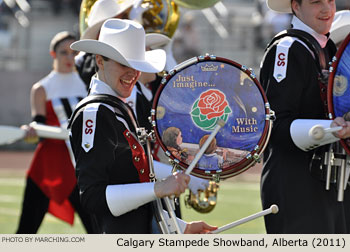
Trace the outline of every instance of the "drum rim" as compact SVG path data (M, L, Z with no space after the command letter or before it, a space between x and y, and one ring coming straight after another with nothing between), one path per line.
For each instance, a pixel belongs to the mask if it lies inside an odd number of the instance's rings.
M335 117L334 105L333 100L333 92L334 80L340 60L344 51L347 47L350 42L350 33L349 33L340 46L335 56L335 60L333 61L330 69L331 69L328 81L327 99L328 105L329 115L330 119L334 119ZM340 139L340 142L343 147L347 153L348 154L350 155L350 148L346 143L344 139Z
M156 93L152 106L152 112L151 116L152 122L152 126L157 140L162 149L165 151L167 156L179 165L181 169L186 170L189 165L175 158L166 147L163 143L159 134L156 121L157 104L158 104L160 95L168 82L175 74L191 66L200 62L211 61L217 61L225 63L232 65L237 68L241 71L245 72L249 77L255 84L259 91L263 100L265 108L265 116L270 114L270 110L269 106L266 106L268 103L267 97L261 85L255 76L253 72L244 66L236 62L229 59L224 58L211 55L201 56L195 57L189 60L190 64L186 64L182 67L178 68L175 70L170 71L170 73L163 78L161 84ZM256 154L260 156L262 152L268 143L269 137L268 133L270 125L269 120L265 119L264 129L260 138L256 146L259 146L259 148L250 152L251 158L244 158L235 164L227 167L220 172L214 171L206 171L198 168L194 168L191 174L195 176L207 179L211 179L213 176L218 175L222 178L227 178L235 176L247 170L251 167L255 165L258 161L253 158L253 155ZM171 155L169 157L167 153Z

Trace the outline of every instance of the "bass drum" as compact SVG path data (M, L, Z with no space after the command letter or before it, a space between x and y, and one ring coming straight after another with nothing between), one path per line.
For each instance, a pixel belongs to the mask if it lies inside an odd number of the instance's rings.
M337 117L344 117L345 120L350 121L350 89L349 85L350 75L350 33L340 46L338 51L335 57L334 57L332 65L330 69L330 73L328 87L328 108L330 113L329 116L331 120ZM340 139L341 144L346 151L350 156L350 139Z
M224 58L206 55L190 59L175 67L168 75L164 77L155 97L152 112L152 122L156 137L167 156L180 166L184 171L188 167L201 147L220 119L225 121L225 125L218 133L205 152L192 172L193 175L204 178L211 179L215 176L222 178L234 176L246 170L257 162L266 145L270 135L273 113L270 109L265 95L261 86L252 72L240 64Z

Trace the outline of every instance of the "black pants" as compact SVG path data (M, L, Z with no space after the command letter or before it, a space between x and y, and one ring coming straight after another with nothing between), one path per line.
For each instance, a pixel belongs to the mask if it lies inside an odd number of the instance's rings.
M24 199L22 205L22 211L18 228L17 234L36 234L48 209L49 203L49 199L32 180L28 176L26 186L24 194ZM76 186L70 195L69 200L72 205L79 216L84 226L87 233L94 233L94 227L93 222L91 216L84 211L81 207L79 196L79 192L77 186Z

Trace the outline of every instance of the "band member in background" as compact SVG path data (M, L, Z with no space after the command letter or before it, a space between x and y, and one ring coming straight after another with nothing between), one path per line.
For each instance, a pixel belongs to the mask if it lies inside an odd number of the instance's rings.
M87 232L92 233L92 226L89 215L84 212L80 205L79 196L77 188L74 167L74 162L71 158L71 151L69 141L48 139L44 139L39 142L37 147L27 175L27 181L25 189L21 216L18 228L17 233L36 233L41 224L46 212L48 212L68 223L73 225L74 217L74 210L78 212ZM33 86L31 92L31 111L34 122L66 128L68 124L68 120L77 103L87 95L84 83L80 78L74 67L74 58L77 53L70 48L71 43L76 42L75 36L68 32L64 31L55 35L50 44L50 54L53 59L53 69L51 73L35 84ZM27 125L21 127L27 130L26 140L38 139L35 130Z
M337 202L337 192L335 184L331 184L331 189L326 191L322 171L319 166L313 166L313 158L325 153L322 147L311 151L304 151L298 148L294 141L291 133L291 124L297 119L327 119L322 91L319 80L320 74L315 58L320 59L322 69L327 69L327 63L335 53L336 49L334 44L329 38L329 34L336 8L334 0L322 0L318 1L306 0L267 0L268 7L277 12L293 13L292 24L293 30L300 30L312 45L322 48L314 56L307 44L299 38L289 35L277 40L267 49L261 65L260 81L265 90L270 104L276 115L270 141L264 155L264 164L261 183L261 195L263 208L267 208L272 204L277 204L280 210L278 214L265 217L265 224L267 233L343 233L347 232L345 223L344 206L342 202ZM335 133L329 135L335 141L340 138L346 138L350 136L350 122L345 122L343 118L337 118L327 123L326 127L342 126L343 128Z
M141 144L136 136L137 121L130 108L124 103L126 98L130 96L136 82L142 72L159 72L163 70L165 63L165 51L159 50L145 51L145 33L143 27L134 21L118 19L108 19L102 26L98 40L81 40L72 44L71 49L88 52L96 55L97 73L91 80L89 96L83 102L82 108L78 110L73 117L71 129L71 142L76 160L76 169L82 204L85 209L96 218L101 233L152 233L151 226L153 211L149 203L159 197L181 194L187 187L190 177L181 173L176 173L158 182L149 182L149 170L147 157ZM187 233L206 233L216 228L201 222L187 223L181 222L182 232ZM86 103L93 95L102 95L115 103L114 106L99 102ZM155 174L158 178L157 169L158 165L155 161Z
M348 10L343 10L341 11L337 11L335 14L334 20L330 31L330 37L334 42L338 48L342 43L343 41L350 32L350 11ZM346 221L347 233L350 233L350 190L348 189L344 192L344 201L345 213ZM350 112L348 112L343 116L346 121L350 121ZM350 181L348 181L347 189L350 186ZM349 146L349 139L347 139L347 143Z

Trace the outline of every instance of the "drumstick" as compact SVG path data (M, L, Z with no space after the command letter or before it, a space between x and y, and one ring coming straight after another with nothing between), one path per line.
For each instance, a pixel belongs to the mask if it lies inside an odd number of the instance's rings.
M320 125L316 125L310 129L309 134L312 138L316 140L320 140L324 138L325 134L330 133L336 132L342 129L343 128L342 126L327 128L325 128Z
M196 155L194 159L186 170L185 174L189 175L195 166L206 150L211 142L218 132L225 124L225 123L222 119L218 120L217 124L212 132L204 143L202 147Z
M65 140L69 138L69 131L63 128L38 124L35 122L33 122L29 124L29 125L34 128L38 136L44 138L49 138ZM18 127L12 126L8 126L0 125L0 145L6 144L10 144L25 137L25 130Z
M324 129L325 134L326 133L331 133L339 131L344 127L340 126L339 126L337 127L328 128Z
M270 208L257 213L244 218L239 220L225 225L211 232L213 234L217 234L221 232L225 231L232 228L250 221L255 219L272 213L274 214L278 213L278 206L274 204Z
M66 129L59 127L50 126L42 124L39 124L35 122L33 122L28 125L34 128L39 137L45 138L49 138L56 139L65 140L69 139L69 131Z

